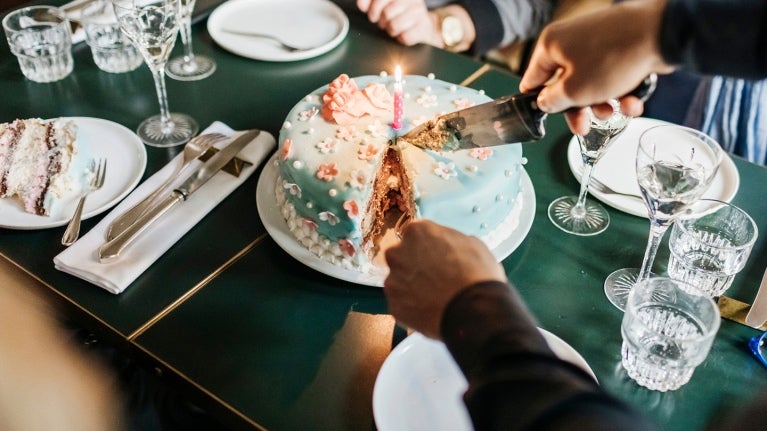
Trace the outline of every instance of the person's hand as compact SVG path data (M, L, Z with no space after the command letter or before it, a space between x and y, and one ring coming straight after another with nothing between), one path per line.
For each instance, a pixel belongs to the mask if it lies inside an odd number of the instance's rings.
M588 131L587 113L580 107L591 106L599 117L608 109L604 102L612 98L619 99L623 113L632 117L641 114L643 107L641 100L633 96L624 96L632 91L650 73L669 73L674 69L663 61L658 48L658 37L665 0L640 2L624 2L592 13L554 22L545 28L540 36L520 85L520 90L524 92L547 84L539 94L538 103L541 109L547 112L559 112L570 109L566 115L569 124L574 133L582 134Z
M419 43L425 43L442 48L442 40L440 35L436 16L428 11L424 0L357 0L357 5L360 10L367 14L369 20L376 24L393 38L404 45L410 46Z
M385 251L385 256L390 272L384 283L384 292L386 296L390 313L401 323L431 338L440 339L440 326L446 306L459 292L477 282L494 280L507 281L504 270L484 243L479 238L467 236L457 231L426 220L417 220L406 225L402 232L402 241Z

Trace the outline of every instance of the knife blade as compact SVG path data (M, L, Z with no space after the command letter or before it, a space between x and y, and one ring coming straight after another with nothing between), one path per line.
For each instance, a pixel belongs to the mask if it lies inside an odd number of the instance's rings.
M166 197L155 206L147 211L134 223L117 236L103 244L99 249L98 253L100 262L105 263L114 259L147 228L178 203L184 201L224 167L229 162L249 143L260 134L260 130L252 129L241 133L228 145L213 155L210 159L200 166Z
M753 303L745 319L745 323L751 327L758 328L767 321L767 269L766 269L761 282Z
M451 151L540 140L545 134L545 121L547 114L538 108L537 98L541 88L531 92L505 96L492 101L439 116L416 127L398 138L418 147L440 151ZM630 94L638 97L644 101L653 93L657 84L657 75L651 74Z

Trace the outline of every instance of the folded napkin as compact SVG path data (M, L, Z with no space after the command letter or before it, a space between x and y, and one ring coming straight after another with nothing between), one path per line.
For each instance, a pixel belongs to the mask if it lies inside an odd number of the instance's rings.
M181 152L172 161L140 185L89 232L53 259L56 269L76 276L99 286L114 294L119 294L220 202L248 178L277 145L272 134L263 131L238 154L238 158L253 163L245 166L238 178L226 172L219 172L186 200L169 211L137 237L113 262L99 263L98 248L105 243L106 230L112 220L148 195L168 177L182 161L183 156ZM215 122L202 133L220 133L231 135L234 131L221 122ZM178 182L182 182L191 172L195 165L185 170Z

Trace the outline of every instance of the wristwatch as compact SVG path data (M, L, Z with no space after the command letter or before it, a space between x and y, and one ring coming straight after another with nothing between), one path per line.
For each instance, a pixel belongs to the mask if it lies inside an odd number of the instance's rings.
M453 15L441 10L437 10L436 12L439 19L439 27L441 36L445 49L452 51L458 45L464 40L464 30L460 19Z

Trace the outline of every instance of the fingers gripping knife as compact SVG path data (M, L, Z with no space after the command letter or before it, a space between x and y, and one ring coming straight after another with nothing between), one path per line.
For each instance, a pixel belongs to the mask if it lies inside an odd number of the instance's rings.
M443 151L450 151L539 140L545 135L545 121L547 114L538 108L537 99L540 89L532 92L505 96L483 104L442 115L430 121L421 124L399 138L421 148ZM651 74L630 94L645 100L654 92L658 76Z

